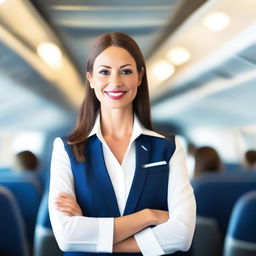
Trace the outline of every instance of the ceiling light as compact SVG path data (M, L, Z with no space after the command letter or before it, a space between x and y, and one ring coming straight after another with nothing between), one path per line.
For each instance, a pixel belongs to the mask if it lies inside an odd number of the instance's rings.
M191 55L189 51L186 48L182 47L174 47L176 48L172 48L167 54L167 57L172 63L176 65L180 65L184 63L189 59Z
M220 31L227 27L229 25L230 21L230 20L229 16L224 13L218 12L213 12L206 16L204 20L203 21L204 26L205 26L209 29L213 31Z
M152 69L154 75L158 80L163 81L170 77L174 72L175 70L174 66L170 63L167 61L163 60L155 63Z
M43 43L41 43L37 48L37 52L42 59L49 65L54 68L58 68L61 66L62 62L62 54L60 50L55 44L47 42Z

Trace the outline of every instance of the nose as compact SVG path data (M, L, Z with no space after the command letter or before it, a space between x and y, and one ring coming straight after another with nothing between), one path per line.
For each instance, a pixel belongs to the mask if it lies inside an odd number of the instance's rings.
M110 76L109 83L110 85L117 86L122 85L121 77L119 73L115 72L113 72Z

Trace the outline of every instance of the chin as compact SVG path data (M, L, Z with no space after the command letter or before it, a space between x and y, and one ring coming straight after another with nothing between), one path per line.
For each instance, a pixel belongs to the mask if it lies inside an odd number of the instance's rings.
M113 110L116 109L122 110L122 109L124 110L128 108L131 108L132 110L132 105L131 103L127 104L115 103L117 104L110 104L102 105L101 107L105 108L106 109L112 110L113 108Z

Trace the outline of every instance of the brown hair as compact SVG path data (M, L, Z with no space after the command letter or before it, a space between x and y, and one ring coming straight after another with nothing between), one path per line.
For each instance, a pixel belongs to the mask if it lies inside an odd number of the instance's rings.
M38 169L39 163L38 158L30 151L23 151L16 154L16 158L21 168L24 170L34 171Z
M96 38L89 51L86 62L86 72L90 72L92 75L94 62L97 56L107 48L111 46L116 46L127 50L134 59L136 63L138 73L139 75L144 67L144 74L142 78L140 86L138 88L137 94L133 102L133 111L138 117L141 123L148 129L152 130L152 127L150 111L150 105L145 63L143 56L136 42L131 37L126 34L118 32L114 32L103 34ZM85 162L84 149L86 140L94 125L96 119L97 113L100 108L100 103L96 97L93 89L90 88L89 82L86 77L85 96L79 112L75 129L68 137L68 142L71 146L76 159L79 162Z
M217 172L221 170L222 168L222 163L220 158L216 150L210 147L206 146L205 146L197 149L195 155L195 176L197 176L205 172Z
M248 150L245 154L245 158L247 166L249 167L253 167L256 163L256 151L254 150Z

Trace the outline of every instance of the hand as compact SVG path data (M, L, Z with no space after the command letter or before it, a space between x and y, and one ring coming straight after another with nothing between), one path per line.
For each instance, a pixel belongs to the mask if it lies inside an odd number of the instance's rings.
M165 222L169 219L169 213L168 211L152 209L146 209L149 211L149 215L151 220L152 225L158 225Z
M81 209L79 205L77 204L76 199L68 194L64 193L60 193L57 198L55 202L58 210L68 216L83 216L82 210Z

